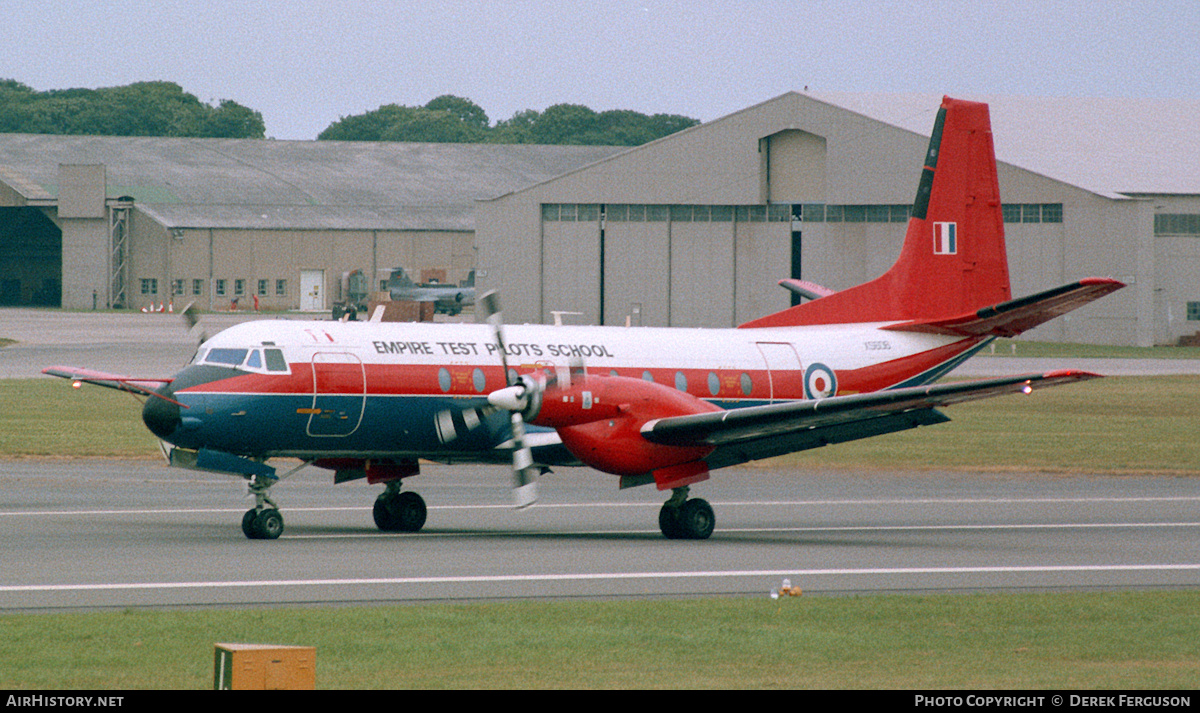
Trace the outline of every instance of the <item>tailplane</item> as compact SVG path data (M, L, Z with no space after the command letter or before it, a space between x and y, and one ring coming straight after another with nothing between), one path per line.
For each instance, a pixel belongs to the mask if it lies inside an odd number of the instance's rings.
M1011 296L996 166L988 105L945 97L938 112L902 250L896 263L885 273L874 280L741 325L745 328L809 325L854 322L904 321L943 319L1010 301Z

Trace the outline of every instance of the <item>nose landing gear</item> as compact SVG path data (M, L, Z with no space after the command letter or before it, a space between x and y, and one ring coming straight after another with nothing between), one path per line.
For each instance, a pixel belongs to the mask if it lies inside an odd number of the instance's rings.
M269 488L279 479L271 476L255 475L248 486L248 491L256 498L256 506L245 513L242 520L242 531L248 539L277 539L284 530L284 521L276 505L268 496Z

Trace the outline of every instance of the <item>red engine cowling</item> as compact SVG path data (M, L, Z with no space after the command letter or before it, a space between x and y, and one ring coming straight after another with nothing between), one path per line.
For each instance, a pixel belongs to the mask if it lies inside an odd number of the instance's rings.
M677 447L651 443L642 437L640 429L647 422L659 418L722 410L708 402L672 388L634 378L614 376L590 376L566 388L552 386L546 390L540 410L532 423L556 428L565 447L576 457L593 468L617 475L641 475L699 461L714 449L710 447Z

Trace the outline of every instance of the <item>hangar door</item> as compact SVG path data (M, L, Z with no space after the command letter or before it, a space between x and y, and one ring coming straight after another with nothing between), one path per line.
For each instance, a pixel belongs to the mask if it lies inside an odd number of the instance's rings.
M62 246L62 232L41 209L28 207L2 207L0 211L0 306L61 306Z

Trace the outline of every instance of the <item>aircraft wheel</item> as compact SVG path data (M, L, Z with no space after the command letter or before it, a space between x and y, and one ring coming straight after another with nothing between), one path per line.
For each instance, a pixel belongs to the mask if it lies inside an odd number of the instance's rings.
M679 539L683 536L680 524L680 513L681 507L672 505L668 503L663 505L659 514L659 526L664 536L668 539Z
M688 500L678 508L678 523L681 533L680 537L686 539L693 539L700 540L709 538L715 527L715 515L711 506L705 500L697 498Z
M277 509L269 508L260 511L252 509L244 515L242 523L243 532L250 539L277 539L284 530L284 522L282 516Z
M423 498L415 492L405 491L394 494L384 493L377 498L373 510L373 517L378 528L385 531L418 532L425 523L427 515L427 508Z
M245 513L242 520L242 530L245 536L249 539L258 539L254 533L254 521L257 515L257 510L252 508Z

